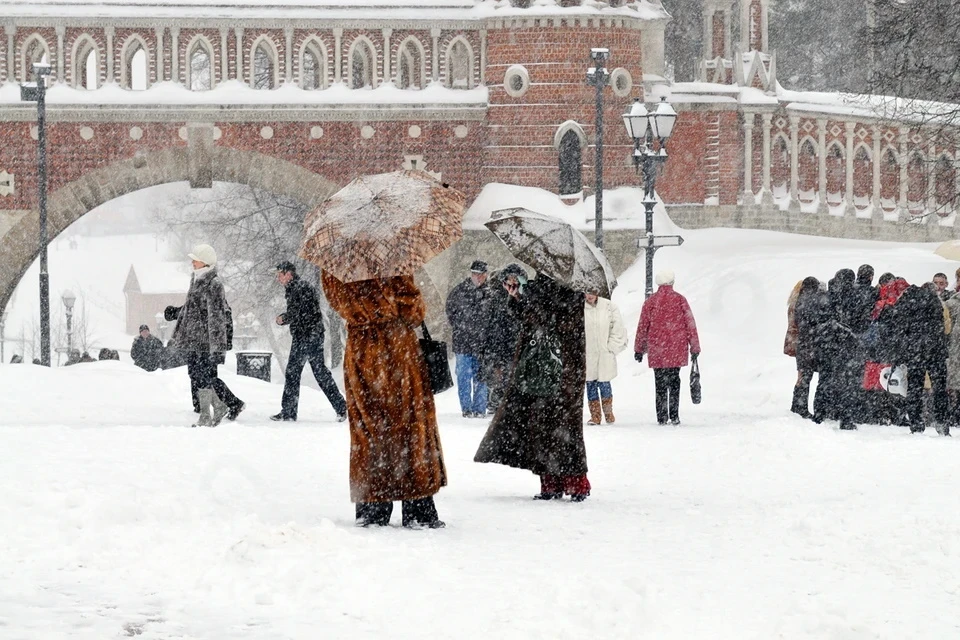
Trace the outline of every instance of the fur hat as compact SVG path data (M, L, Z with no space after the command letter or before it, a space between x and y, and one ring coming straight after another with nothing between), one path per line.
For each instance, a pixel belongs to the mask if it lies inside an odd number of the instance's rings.
M209 245L205 244L201 244L194 247L192 252L187 255L191 260L195 260L203 263L209 266L216 266L217 262L217 255L215 250Z
M657 286L669 285L673 285L675 281L675 275L673 271L668 269L664 269L657 272L655 280Z

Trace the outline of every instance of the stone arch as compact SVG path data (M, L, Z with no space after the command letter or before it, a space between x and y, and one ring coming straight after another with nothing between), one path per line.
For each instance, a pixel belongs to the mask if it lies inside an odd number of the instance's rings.
M900 166L901 160L898 152L893 146L888 146L881 155L880 166L881 181L880 188L880 196L881 206L886 210L890 211L894 210L898 207L900 188Z
M102 58L100 48L92 37L87 34L81 34L75 39L71 49L69 80L70 86L80 89L94 90L99 87L101 74L103 70ZM88 66L90 56L94 56L94 72L91 85Z
M566 196L579 194L583 191L582 180L582 156L583 146L576 130L569 127L560 139L558 159L559 163L559 195Z
M933 167L934 189L934 195L938 214L942 216L949 215L955 209L958 197L957 190L957 168L955 158L947 153L941 153Z
M51 193L48 203L49 237L51 241L71 224L98 206L123 195L149 187L191 179L191 154L188 147L175 147L132 157L91 171ZM336 191L337 185L326 178L290 162L255 152L221 147L212 147L209 165L213 181L240 183L293 198L312 209ZM0 309L4 308L22 276L39 254L38 242L39 228L38 216L34 210L18 218L0 238Z
M249 51L249 79L250 87L263 90L276 89L279 85L279 48L272 38L266 35L261 35L254 40Z
M312 35L303 41L300 47L297 60L298 78L300 87L305 90L326 89L329 85L328 47L318 36Z
M555 134L553 142L554 147L559 150L564 137L568 132L573 131L578 138L581 149L588 147L588 139L581 125L574 120L569 120L560 125Z
M423 44L416 36L409 36L401 42L396 51L394 63L396 85L402 89L423 89L426 84L426 54Z
M789 191L790 169L790 144L785 134L779 133L773 139L771 143L771 184L774 189L785 186Z
M460 35L453 38L447 45L444 52L444 61L443 65L444 75L444 86L457 89L471 89L475 87L475 78L474 74L475 60L473 48L468 40L464 36Z
M377 88L377 58L376 47L370 39L361 35L356 38L350 45L346 59L347 71L347 84L352 89L358 89L366 87Z
M818 190L819 167L818 160L819 155L817 142L811 136L806 136L799 143L798 168L798 197L805 201L811 201Z
M215 49L213 45L205 35L197 33L189 42L185 50L184 79L185 86L192 91L201 91L213 89L216 85L216 68Z
M864 207L868 206L873 194L873 152L869 145L862 142L857 144L854 150L853 173L853 194L855 201L860 200Z
M45 58L49 64L51 60L51 48L44 38L38 33L33 33L22 43L20 51L20 74L21 82L31 82L34 80L33 73L33 64L40 62Z
M843 200L846 192L846 173L845 152L842 142L835 140L827 145L824 162L825 166L827 199L835 204ZM835 196L831 201L830 195Z
M120 53L121 67L120 75L121 87L128 90L134 90L135 58L139 52L143 53L144 66L142 70L144 75L145 81L144 89L149 88L151 81L150 75L151 53L146 41L140 34L134 33L127 38L121 47Z

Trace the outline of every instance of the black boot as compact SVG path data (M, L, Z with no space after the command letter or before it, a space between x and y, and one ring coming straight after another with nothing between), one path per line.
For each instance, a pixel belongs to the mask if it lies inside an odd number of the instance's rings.
M794 389L791 410L794 413L805 419L810 419L814 417L809 411L807 406L808 400L808 390L796 386Z
M408 528L425 528L436 529L445 527L445 523L439 519L435 504L432 496L413 500L405 500L402 504L402 526Z
M393 504L389 502L379 503L370 502L372 503L356 503L356 521L355 523L357 527L384 526L389 526L389 524L393 509Z

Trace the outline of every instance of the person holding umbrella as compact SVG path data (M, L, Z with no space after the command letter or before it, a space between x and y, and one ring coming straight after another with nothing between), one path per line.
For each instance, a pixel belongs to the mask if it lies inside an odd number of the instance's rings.
M656 275L657 292L646 300L642 308L634 348L636 362L642 362L645 354L649 354L648 365L654 370L656 393L656 412L658 424L665 424L669 420L674 425L679 425L680 368L688 365L687 350L695 363L701 350L695 320L687 300L673 289L675 278L673 271L663 270Z
M529 470L540 477L540 492L533 497L538 500L559 500L567 493L575 503L584 501L591 493L583 434L582 397L586 381L585 290L595 291L608 298L615 283L609 264L578 231L556 218L523 209L497 211L487 225L518 259L537 269L537 278L527 283L522 275L507 275L504 286L510 297L509 303L520 317L519 347L515 356L512 379L502 403L478 448L474 460L481 463L495 463Z
M430 379L415 329L425 321L426 306L412 275L424 263L462 237L463 195L436 182L425 172L408 171L357 178L308 216L302 257L322 267L322 285L330 306L345 319L348 332L344 360L344 383L351 440L350 457L350 498L355 504L357 527L388 526L396 500L402 502L402 525L411 528L441 528L446 525L439 517L433 497L447 482Z

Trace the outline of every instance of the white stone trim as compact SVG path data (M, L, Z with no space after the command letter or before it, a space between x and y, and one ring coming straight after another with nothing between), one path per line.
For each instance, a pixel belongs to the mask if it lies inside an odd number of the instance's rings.
M279 55L279 50L274 39L266 34L261 34L254 39L249 49L249 64L248 83L251 88L255 88L256 62L256 53L263 43L267 43L267 52L271 60L272 66L272 84L271 89L279 88L280 82L279 68L280 64Z
M95 86L91 89L97 89L101 84L101 74L103 70L102 57L102 50L92 36L87 33L82 33L75 38L71 47L71 61L69 77L70 86L78 89L83 88L83 82L86 78L87 71L86 66L86 61L91 51L95 56Z
M19 54L20 82L31 82L34 80L32 70L32 62L28 65L26 58L27 52L31 47L34 42L39 42L44 50L46 59L50 62L51 52L49 43L39 33L35 32L23 40L19 50Z
M299 87L304 88L304 59L305 55L309 50L315 56L320 67L320 86L316 89L320 90L328 88L330 83L329 74L329 62L328 58L329 54L328 48L322 38L317 34L311 34L302 41L297 56L296 79Z
M510 96L516 98L522 97L529 89L531 84L529 73L523 65L516 64L509 67L504 73L503 86L506 93ZM519 78L521 87L514 87L514 81Z
M559 150L562 140L569 131L574 131L580 142L581 149L587 148L588 144L588 139L581 124L573 120L569 120L560 125L555 134L553 144L554 148Z
M427 83L427 77L426 50L419 38L414 35L410 35L402 40L398 45L392 68L395 84L400 88L408 88L421 89L425 87ZM410 87L400 87L400 72L401 58L406 55L406 47L412 43L417 51L419 58L419 64L417 70L417 82Z
M210 71L210 89L216 88L218 81L216 71L216 60L215 49L212 42L202 33L197 33L189 41L185 50L184 65L184 86L190 90L194 90L192 87L192 58L198 47L206 52L209 57Z
M132 90L132 59L136 52L135 45L144 51L146 58L146 88L149 88L151 84L151 76L150 72L151 64L151 53L146 40L138 33L132 33L126 39L121 46L120 51L120 86L125 89Z
M610 75L610 85L613 92L616 96L623 98L629 97L632 91L633 85L633 80L632 75L627 69L620 67L613 69ZM618 82L621 78L625 80L625 86L622 90L618 86Z
M359 35L353 41L348 49L345 67L346 75L346 83L351 89L357 89L362 87L353 87L353 57L358 47L366 47L366 62L369 66L369 75L371 82L370 86L375 89L378 85L377 48L370 38L365 35Z
M476 70L476 57L473 47L467 38L461 34L452 38L444 49L442 66L443 72L443 82L445 87L454 88L453 84L451 60L451 55L454 47L457 43L461 43L466 46L468 58L468 65L469 69L467 89L472 89L477 86L475 68Z

